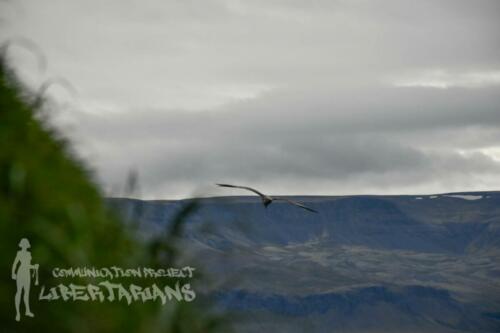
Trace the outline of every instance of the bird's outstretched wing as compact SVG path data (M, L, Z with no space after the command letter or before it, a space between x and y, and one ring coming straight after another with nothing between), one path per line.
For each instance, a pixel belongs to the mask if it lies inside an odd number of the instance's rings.
M227 184L215 184L222 187L236 188L248 190L255 193L261 197L267 197L264 194L252 188L244 186L239 186Z
M273 197L273 199L287 202L290 204L294 205L298 207L302 208L306 210L314 213L318 213L319 212L315 210L302 204L286 198L280 197Z

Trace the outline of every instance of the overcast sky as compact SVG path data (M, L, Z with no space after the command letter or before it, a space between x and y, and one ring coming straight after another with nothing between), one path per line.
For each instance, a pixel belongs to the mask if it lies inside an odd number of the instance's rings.
M254 186L271 194L344 194L427 193L500 189L500 1L496 0L382 0L247 0L78 1L74 0L48 1L0 1L1 39L22 36L34 41L43 51L49 64L45 73L38 70L34 56L21 48L11 47L9 55L18 72L29 85L35 87L51 76L61 76L70 81L78 93L76 98L55 85L48 92L61 104L61 110L54 113L54 123L73 139L76 149L97 172L99 180L109 195L120 195L130 169L139 172L140 191L136 195L146 198L180 198L195 194L211 195L244 194L238 191L214 188L215 181Z

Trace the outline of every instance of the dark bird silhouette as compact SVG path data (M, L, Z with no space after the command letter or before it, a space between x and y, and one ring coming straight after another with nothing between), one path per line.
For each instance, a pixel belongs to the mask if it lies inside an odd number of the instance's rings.
M284 201L288 203L306 210L314 213L318 213L317 211L302 204L286 198L280 197L272 197L268 195L266 195L252 188L244 186L239 186L227 184L215 184L221 187L225 187L234 188L244 189L252 192L258 195L261 199L263 204L266 208L274 201Z

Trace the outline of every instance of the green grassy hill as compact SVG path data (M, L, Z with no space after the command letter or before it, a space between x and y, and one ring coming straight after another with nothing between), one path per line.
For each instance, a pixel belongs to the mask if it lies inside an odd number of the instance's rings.
M126 268L139 266L170 267L173 263L175 251L164 238L158 238L146 243L137 240L119 219L107 210L98 187L92 182L92 174L71 152L70 144L60 136L43 121L41 107L32 107L29 101L35 99L18 81L4 60L0 60L0 247L0 310L2 332L207 332L216 328L218 321L201 309L196 302L169 302L163 306L158 302L136 302L129 305L125 302L38 301L39 287L32 287L30 301L35 318L23 317L19 323L15 321L14 297L17 283L11 278L11 269L21 238L26 237L31 243L32 262L40 265L39 277L41 285L52 286L62 283L88 284L96 281L81 278L65 280L51 276L54 267L96 267L117 266ZM146 285L152 281L141 280ZM24 307L22 303L21 311L24 315ZM119 280L124 284L130 281ZM188 207L185 213L194 207Z

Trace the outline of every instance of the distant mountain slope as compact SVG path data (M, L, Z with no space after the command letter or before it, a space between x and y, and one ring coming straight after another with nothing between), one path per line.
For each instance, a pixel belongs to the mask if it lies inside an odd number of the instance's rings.
M215 293L214 297L225 307L234 311L250 312L254 316L258 316L260 310L273 313L282 321L299 322L294 328L287 328L288 332L302 332L304 328L300 322L303 317L315 316L314 326L345 332L376 331L390 331L407 332L424 331L429 332L494 331L498 326L498 322L487 313L483 313L473 306L465 306L453 299L447 291L428 287L412 286L393 288L376 286L357 289L341 293L314 294L303 297L296 297L272 294L268 295L262 295L239 290ZM248 327L258 330L262 323L252 325L250 319Z
M376 248L401 249L421 251L461 253L467 251L498 249L500 218L500 192L475 192L468 193L427 196L360 196L338 197L294 197L320 211L320 214L316 215L281 202L274 203L266 209L256 197L228 197L201 199L202 207L198 213L191 218L191 222L216 222L222 234L229 232L234 233L236 229L249 229L240 235L257 244L286 244L325 237L337 245L362 245ZM184 201L144 201L114 198L108 200L130 218L135 216L150 226L159 226L170 218ZM479 199L469 200L459 197L469 195Z
M317 215L277 201L265 209L257 197L225 197L200 199L201 209L189 219L185 229L186 251L211 273L216 283L205 288L206 293L214 296L221 306L238 311L246 319L237 324L238 331L258 332L278 329L278 322L290 332L307 330L313 332L337 331L346 332L500 332L500 191L414 196L384 196L292 197L321 212ZM130 219L140 219L143 235L160 232L170 218L187 201L144 201L129 199L109 199L110 205L115 206Z

